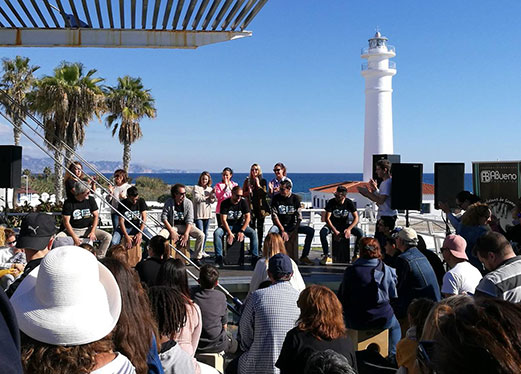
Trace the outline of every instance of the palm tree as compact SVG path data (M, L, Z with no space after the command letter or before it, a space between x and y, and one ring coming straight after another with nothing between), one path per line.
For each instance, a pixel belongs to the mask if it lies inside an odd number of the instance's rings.
M14 141L15 145L19 145L21 134L21 127L22 123L25 119L27 110L26 94L30 91L35 81L34 72L39 69L39 66L29 66L29 58L17 56L13 59L4 58L2 61L2 66L4 73L0 80L0 86L15 102L13 102L3 95L1 95L0 103L4 106L7 115L13 122Z
M106 120L107 127L112 127L112 135L114 137L119 128L118 136L120 143L124 145L123 158L123 168L128 171L131 155L131 144L143 136L142 134L139 122L143 117L154 118L156 115L156 110L154 106L154 100L148 89L144 89L141 78L134 78L127 75L122 78L118 78L118 84L114 87L109 87L106 95L108 116Z
M84 66L80 63L72 63L64 62L54 69L54 75L44 77L36 82L35 89L29 94L30 107L37 113L41 115L44 126L45 137L51 145L47 147L55 152L55 192L59 200L63 195L63 173L61 168L64 163L63 153L64 147L63 142L69 146L71 150L66 149L66 155L67 163L71 161L73 151L78 145L82 146L85 138L85 128L95 115L99 119L105 108L104 103L104 94L99 84L104 79L92 77L97 71L93 69L84 74Z

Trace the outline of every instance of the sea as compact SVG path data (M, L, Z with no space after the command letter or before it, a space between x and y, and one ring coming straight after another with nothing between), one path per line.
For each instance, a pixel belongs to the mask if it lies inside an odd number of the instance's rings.
M293 192L301 195L304 201L310 201L311 197L309 190L311 188L338 182L351 181L360 181L364 178L362 173L292 173L287 175L293 181ZM139 176L143 176L162 179L167 185L172 185L176 183L181 183L187 185L194 185L197 183L200 173L130 173L130 177L134 180ZM249 173L234 173L232 180L242 185ZM465 174L464 180L465 184L465 190L472 191L472 173ZM424 183L434 184L434 173L423 173L423 179ZM221 173L211 173L213 184L221 181ZM273 177L272 172L268 175L263 177L269 182ZM106 176L111 178L111 175Z

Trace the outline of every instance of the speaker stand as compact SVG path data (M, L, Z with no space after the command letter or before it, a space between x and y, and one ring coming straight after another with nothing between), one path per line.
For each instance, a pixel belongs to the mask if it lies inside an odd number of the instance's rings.
M407 208L405 217L406 221L406 227L409 227L409 211Z
M446 231L446 236L450 235L451 234L451 230L449 224L448 214L447 212L445 217Z

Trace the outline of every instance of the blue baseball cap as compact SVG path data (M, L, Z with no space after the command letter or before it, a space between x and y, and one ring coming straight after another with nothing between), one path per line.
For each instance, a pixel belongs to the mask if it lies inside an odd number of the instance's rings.
M288 275L293 273L293 269L291 259L286 254L279 253L269 258L268 271L274 276L279 276Z

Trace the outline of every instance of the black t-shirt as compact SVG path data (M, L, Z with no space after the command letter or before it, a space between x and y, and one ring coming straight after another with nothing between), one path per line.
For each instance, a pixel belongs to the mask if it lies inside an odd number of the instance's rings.
M356 209L353 203L349 198L345 198L343 203L339 203L335 198L331 198L327 203L325 208L326 212L330 212L331 214L330 220L333 225L337 230L342 231L346 229L349 225L349 213L355 213Z
M70 223L72 227L77 229L86 228L92 225L93 217L93 212L98 210L97 204L94 198L89 196L88 198L82 201L78 201L74 198L70 199L67 199L64 203L62 211L62 215L66 216L70 216Z
M185 216L184 207L184 203L183 201L180 205L176 205L174 201L173 208L174 206L173 215L174 225L185 225Z
M127 198L119 202L118 210L126 219L132 222L135 226L140 227L141 212L146 211L148 208L144 199L139 197L135 204L134 204Z
M228 198L221 203L220 212L221 215L227 215L227 223L231 226L237 223L241 223L245 214L250 213L250 209L248 205L245 200L246 199L241 198L237 204L233 204L231 198Z
M288 197L284 197L280 194L278 194L273 197L272 202L272 213L276 215L278 218L285 231L291 231L295 229L297 221L300 215L299 210L301 201L299 195L292 194Z
M136 266L136 271L137 271L141 281L145 283L150 287L155 285L156 279L162 264L161 260L155 257L150 257L145 260L140 262Z
M321 339L317 339L309 332L302 331L295 327L287 333L278 359L275 366L281 369L281 374L299 374L303 373L309 357L315 352L330 349L346 357L348 361L357 373L356 357L353 343L349 337L345 337L332 340Z

